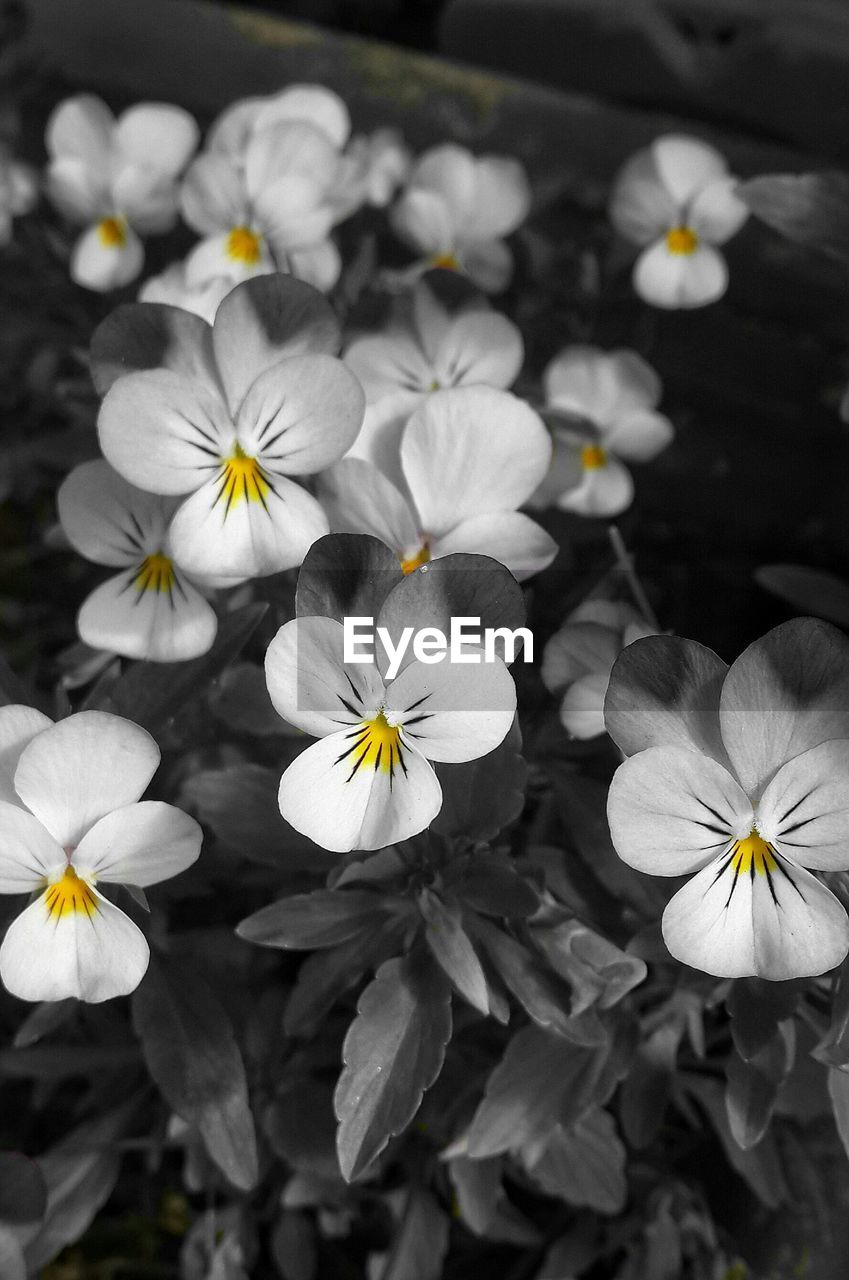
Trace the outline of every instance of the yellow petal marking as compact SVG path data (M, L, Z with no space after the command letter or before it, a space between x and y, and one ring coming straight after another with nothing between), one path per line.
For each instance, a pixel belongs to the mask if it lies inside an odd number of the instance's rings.
M152 591L168 595L173 589L175 582L175 572L171 559L162 553L158 552L146 557L142 563L134 580L134 584L141 595L144 591Z
M675 255L691 256L699 246L699 238L696 232L687 226L680 226L670 229L666 234L666 246L669 253Z
M242 225L233 228L229 233L226 244L226 253L231 260L250 266L256 265L261 259L261 236L246 225Z
M584 469L589 471L600 469L607 465L608 458L605 450L600 446L596 444L585 444L581 450L581 462Z
M735 841L733 848L733 855L730 868L738 875L750 875L753 867L755 874L762 875L776 871L778 866L771 846L754 830L744 839Z
M78 876L74 868L69 863L61 879L48 885L43 898L48 918L57 921L67 915L84 914L90 919L99 911L98 901L89 884Z
M109 217L101 220L97 226L97 232L100 242L104 247L114 249L121 249L125 247L127 242L127 225L123 218Z
M453 253L448 252L434 255L429 259L429 267L455 271L460 271L460 264L457 256Z
M242 502L259 503L267 510L266 498L271 491L272 487L266 473L257 458L246 454L240 444L236 443L231 455L223 460L220 476L220 485L215 502L223 499L225 503L225 519L231 508Z
M363 721L346 736L351 743L334 763L344 763L351 769L345 781L349 781L361 770L380 771L389 775L391 784L397 770L407 773L404 757L406 746L402 738L400 726L390 725L382 711L372 719Z
M400 561L402 572L406 575L410 574L423 565L429 563L431 559L431 554L429 544L425 541L416 553L406 559L402 557Z

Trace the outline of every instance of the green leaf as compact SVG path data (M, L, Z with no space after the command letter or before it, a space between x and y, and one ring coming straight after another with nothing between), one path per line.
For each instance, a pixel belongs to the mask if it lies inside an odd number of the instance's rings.
M181 709L240 653L260 622L268 607L265 603L253 603L231 614L220 623L215 643L207 653L195 659L177 663L134 662L97 704L90 702L86 704L87 709L94 707L128 718L155 734L174 720Z
M776 1037L780 1023L792 1017L806 984L798 980L773 982L757 978L744 978L733 981L726 1003L731 1020L731 1032L737 1052L744 1061L754 1060Z
M528 773L527 766L521 754L521 736L517 717L501 744L486 755L475 760L446 766L437 764L436 770L443 791L443 806L430 828L434 831L447 836L462 837L470 841L485 842L492 840L521 814Z
M274 709L269 696L264 671L258 664L250 662L241 662L223 671L209 698L210 708L215 716L234 731L260 737L291 736L295 732Z
M237 935L248 941L267 946L305 950L330 947L354 937L364 928L374 928L380 925L396 905L406 907L406 900L397 900L368 890L342 889L338 890L317 890L308 894L294 895L263 908L240 923L236 928Z
M755 578L760 586L789 603L801 612L823 618L843 627L849 627L849 582L837 575L803 566L788 564L763 565L755 571Z
M832 1002L830 1027L812 1052L812 1056L818 1061L830 1067L849 1068L849 960L845 960L840 968L836 978Z
M0 1151L0 1222L8 1224L37 1223L42 1219L46 1210L47 1190L42 1173L35 1162L23 1154L12 1151Z
M424 935L430 949L438 963L463 997L485 1016L489 1014L489 994L485 975L475 950L463 927L461 909L455 904L447 904L426 887L419 895L419 906L426 925Z
M747 1061L733 1050L726 1063L727 1085L725 1098L730 1130L737 1144L746 1150L760 1142L768 1127L778 1098L779 1091L793 1064L795 1045L794 1024L790 1019L780 1025L771 1040Z
M396 917L388 917L379 929L370 922L362 926L356 936L329 950L317 951L307 957L301 965L284 1013L284 1028L287 1034L294 1036L311 1035L336 1001L359 982L367 970L375 968L401 951L405 925Z
M617 1214L623 1209L627 1198L627 1183L625 1175L626 1151L618 1136L612 1116L604 1109L593 1109L569 1128L556 1126L541 1155L528 1166L528 1172L547 1194L558 1196L571 1205L588 1207L605 1214Z
M660 1131L670 1097L678 1050L683 1030L682 1026L668 1022L663 1024L641 1043L622 1086L620 1096L620 1113L623 1129L630 1144L638 1149L648 1146Z
M573 917L554 922L529 925L529 930L534 942L547 958L553 970L568 982L572 990L572 1014L578 1014L595 1005L604 1010L612 1007L647 977L647 966L643 960L632 957Z
M831 1100L837 1130L848 1158L849 1156L849 1073L832 1067L828 1073L828 1089Z
M391 1137L398 1134L409 1124L418 1109L423 1093L438 1077L451 1033L450 987L444 975L426 953L418 949L403 958L386 961L360 998L357 1015L348 1032L343 1047L344 1068L335 1092L335 1108L339 1124L337 1146L341 1171L348 1182L363 1172L382 1151Z
M783 1203L789 1203L791 1198L779 1151L772 1134L768 1132L758 1144L743 1150L733 1136L728 1119L724 1098L724 1091L720 1081L704 1077L688 1076L683 1081L687 1091L697 1098L704 1108L719 1138L729 1164L744 1180L763 1204L770 1209L776 1209Z
M244 1064L227 1013L204 981L187 966L152 959L148 972L132 999L133 1020L150 1073L171 1108L200 1132L209 1155L234 1186L250 1190L258 1179L258 1166L254 1124L249 1106Z
M739 184L735 192L757 217L790 240L849 264L849 174L839 171L824 171L815 173L762 175Z
M317 1272L316 1232L311 1220L306 1214L283 1210L272 1232L270 1242L272 1256L282 1280L313 1280Z
M466 861L453 863L446 871L444 881L453 894L476 911L499 918L525 918L534 914L540 906L539 896L533 885L516 871L504 854L488 850L483 854L473 854Z
M479 1105L467 1135L468 1154L473 1158L485 1158L547 1139L554 1124L573 1124L600 1099L596 1092L601 1080L607 1048L580 1046L535 1027L526 1027L511 1040L502 1059L488 1079L484 1098Z
M328 1085L311 1080L299 1080L291 1083L268 1107L263 1118L265 1132L274 1151L295 1170L310 1172L329 1179L338 1178L338 1164L335 1146L335 1126L332 1091Z
M438 1280L443 1274L443 1264L448 1250L449 1220L434 1197L426 1190L413 1186L409 1192L400 1223L382 1268L377 1273L379 1280Z
M476 1235L490 1240L521 1245L534 1245L538 1240L538 1233L506 1196L502 1180L503 1160L497 1157L475 1161L459 1155L448 1163L448 1173L455 1193L456 1211L464 1224Z
M342 622L346 616L376 618L389 592L404 579L396 554L383 543L370 535L330 534L315 541L309 549L299 572L296 596L296 616L327 616Z
M4 657L0 654L0 706L16 704L21 705L33 705L33 699L6 661Z

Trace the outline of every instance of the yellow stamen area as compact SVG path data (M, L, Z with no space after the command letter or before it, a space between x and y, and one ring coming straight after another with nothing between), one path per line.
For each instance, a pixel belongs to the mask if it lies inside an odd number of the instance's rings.
M398 768L406 774L400 727L389 724L382 710L372 719L363 722L347 736L352 743L338 758L336 763L345 763L351 769L345 781L350 781L360 770L380 771L389 774L391 783Z
M97 899L88 883L79 877L72 865L67 865L61 880L51 883L46 889L44 897L48 918L57 921L66 915L77 914L85 914L91 919L99 910Z
M607 453L602 447L596 444L585 444L581 450L581 461L582 465L585 470L595 470L603 468L607 463Z
M681 226L670 229L666 234L666 247L670 254L688 256L693 254L698 247L699 239L697 233L687 226Z
M777 865L772 848L757 832L753 831L746 838L735 842L731 868L737 875L747 875L752 873L752 867L757 876L776 871Z
M102 245L107 248L118 249L125 248L127 241L127 226L123 219L116 217L108 217L100 221L97 226L97 234Z
M245 225L235 227L230 231L226 244L226 253L231 260L252 266L257 264L260 260L261 254L261 236Z
M429 267L434 268L456 271L460 269L459 261L456 255L452 253L443 253L434 255L429 259Z
M140 593L151 591L167 594L172 591L175 581L175 572L171 559L162 553L158 552L145 557L134 580L134 584Z
M401 568L404 575L408 575L425 564L429 563L431 559L431 554L429 544L425 541L416 553L408 558L401 558Z
M266 498L271 490L271 485L263 468L257 458L247 455L237 442L231 455L222 462L221 483L216 500L225 499L225 518L232 507L243 501L260 503L266 508Z

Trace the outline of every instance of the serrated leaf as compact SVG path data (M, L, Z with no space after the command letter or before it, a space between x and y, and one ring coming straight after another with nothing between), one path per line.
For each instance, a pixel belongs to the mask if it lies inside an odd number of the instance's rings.
M447 869L445 883L457 897L476 911L495 917L525 918L534 914L540 906L539 894L532 884L521 875L499 854L488 851L482 855L475 855L463 864Z
M316 540L309 549L299 572L296 596L296 616L326 616L341 622L347 617L369 617L376 619L388 594L404 578L396 554L377 538L363 534L330 534Z
M233 1185L241 1189L251 1189L259 1174L254 1126L249 1104L244 1066L229 1017L207 984L190 968L153 959L147 973L132 999L133 1024L139 1037L149 1071L169 1105L185 1122L198 1128L210 1156Z
M571 1205L591 1208L605 1214L615 1214L621 1212L627 1198L627 1183L625 1175L626 1151L618 1136L612 1116L604 1109L596 1109L589 1112L568 1129L561 1126L556 1127L541 1156L529 1167L528 1172L546 1193L558 1196Z
M424 1189L413 1187L409 1192L400 1223L384 1263L378 1274L382 1280L439 1280L443 1273L443 1263L448 1250L449 1220L434 1197Z
M724 1099L724 1090L719 1080L690 1076L685 1081L687 1091L697 1098L704 1108L719 1138L729 1164L746 1182L761 1202L770 1209L776 1209L791 1199L778 1148L771 1133L767 1133L759 1143L745 1150L735 1141L729 1124Z
M727 1085L725 1094L726 1108L731 1133L740 1148L748 1149L760 1142L768 1127L777 1099L779 1090L793 1064L795 1041L793 1022L789 1020L781 1024L770 1041L748 1060L743 1060L736 1051L732 1051L726 1064Z
M669 1100L683 1027L670 1022L659 1026L640 1046L622 1085L620 1100L620 1112L623 1129L630 1144L638 1149L649 1145L661 1128Z
M456 1211L464 1224L476 1235L490 1240L527 1246L535 1244L539 1237L538 1233L506 1196L502 1180L503 1162L501 1158L474 1160L459 1155L448 1163L448 1173L455 1193Z
M568 987L555 975L551 974L527 948L502 930L481 920L475 920L474 935L482 944L487 956L504 985L539 1027L548 1028L563 1036L580 1041L584 1039L584 1028L572 1019L570 1011L571 996Z
M174 719L184 705L197 696L197 691L206 687L212 679L240 653L260 622L268 606L263 603L253 603L229 615L220 623L215 643L207 653L197 658L177 663L133 662L96 707L132 720L155 735ZM90 700L85 705L89 710L96 705Z
M521 735L516 717L510 730L500 745L486 755L475 760L436 768L443 794L442 808L431 826L432 831L449 836L460 837L477 842L491 841L522 812L528 773L527 766L521 754Z
M648 968L643 960L629 955L602 936L572 917L559 920L543 921L528 926L535 943L547 958L553 970L569 983L572 991L571 1013L578 1014L594 1005L601 1009L610 1009L635 987L644 981Z
M366 890L343 889L339 890L317 890L308 894L293 895L262 908L237 926L236 932L242 939L264 946L307 950L334 946L357 935L365 928L379 927L396 906L405 907L407 902Z
M316 1026L340 997L357 984L367 970L375 968L401 951L404 927L398 919L389 917L380 929L368 924L362 927L356 936L329 950L315 952L307 957L301 965L294 985L288 999L284 1016L284 1029L289 1036L312 1035Z
M752 1060L775 1038L780 1023L793 1016L805 984L799 980L773 982L757 978L746 978L734 980L725 1004L731 1019L731 1033L738 1053L744 1061Z
M763 175L738 184L736 193L757 217L790 240L838 259L849 265L849 174L839 171L825 171L816 173Z
M337 1148L342 1175L349 1181L364 1171L386 1146L390 1138L405 1129L419 1108L423 1093L438 1078L451 1032L450 985L442 972L425 952L415 951L403 958L385 961L359 1000L357 1016L348 1031L343 1048L344 1067L335 1092L334 1104L338 1121Z
M292 1082L267 1108L263 1118L265 1132L274 1151L295 1170L309 1172L331 1179L338 1177L338 1165L335 1147L335 1126L332 1091L327 1085L311 1080L301 1080Z
M467 1135L468 1155L473 1158L484 1158L519 1148L548 1137L554 1124L575 1123L596 1101L596 1087L599 1082L606 1055L606 1048L580 1046L534 1027L527 1027L513 1037L500 1062L487 1080L485 1095L476 1112Z
M458 906L444 902L434 893L425 887L419 895L419 906L425 921L425 940L438 963L463 997L484 1015L489 1014L489 998L486 978L476 952L462 925L462 914Z

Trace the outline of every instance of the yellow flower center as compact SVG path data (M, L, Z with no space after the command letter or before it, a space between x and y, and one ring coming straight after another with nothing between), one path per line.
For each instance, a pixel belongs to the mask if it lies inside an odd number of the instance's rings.
M772 846L754 830L744 839L735 841L732 847L733 855L730 868L738 875L756 874L763 875L777 870L777 864Z
M102 245L107 248L118 249L124 248L127 242L127 224L122 218L114 217L108 217L99 222L97 228L98 237Z
M372 719L364 721L347 735L351 745L338 757L335 763L347 762L351 769L345 781L350 781L361 769L386 772L392 785L396 769L400 769L406 775L407 771L404 756L405 746L402 739L400 726L390 725L382 711Z
M456 255L452 253L440 253L432 256L429 261L430 267L454 271L458 271L460 267L459 261Z
M231 508L243 501L261 503L267 511L266 498L272 487L267 475L257 458L245 454L240 444L236 443L231 455L222 461L222 470L220 474L220 486L215 502L223 499L225 503L225 519Z
M170 593L174 587L175 579L175 572L171 559L162 553L158 552L145 557L134 580L134 584L140 594L146 591L152 591L164 594Z
M252 266L259 262L261 255L261 236L245 225L235 227L230 231L226 245L226 253L231 260Z
M85 914L91 919L99 910L97 899L89 884L78 876L74 868L69 864L66 868L61 880L51 883L46 890L44 897L48 918L56 921L69 914Z
M687 226L681 226L670 229L666 234L666 244L669 254L689 256L695 252L699 243L699 238L696 232Z
M607 453L602 447L596 444L585 444L581 450L581 461L582 465L585 470L595 470L603 468L607 463Z
M415 554L407 558L401 558L401 566L402 572L406 575L411 573L423 565L429 563L431 559L431 554L429 545L426 540Z

